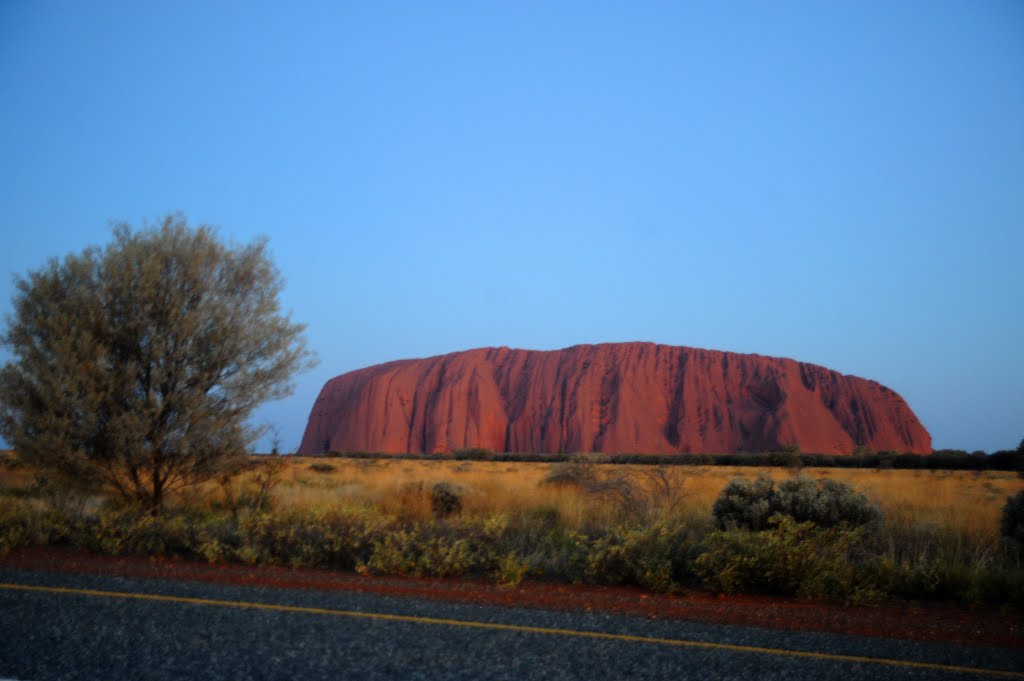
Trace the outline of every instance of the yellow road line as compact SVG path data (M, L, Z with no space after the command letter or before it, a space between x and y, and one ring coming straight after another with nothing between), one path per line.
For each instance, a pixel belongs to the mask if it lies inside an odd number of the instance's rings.
M863 663L971 674L981 674L1011 678L1024 679L1024 673L1012 671L892 659L708 642L555 628L381 613L341 610L252 602L209 599L153 594L42 586L0 582L0 589L176 603L195 605L252 609L422 624L607 640L663 645L677 647L706 649L844 662Z

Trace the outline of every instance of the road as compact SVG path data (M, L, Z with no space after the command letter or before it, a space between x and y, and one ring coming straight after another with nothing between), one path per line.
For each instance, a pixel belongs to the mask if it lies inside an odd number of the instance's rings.
M1 568L0 573L0 678L34 681L69 679L576 679L582 680L640 678L691 679L912 679L1024 678L1024 651L671 621L591 613L574 613L443 602L348 592L270 588Z

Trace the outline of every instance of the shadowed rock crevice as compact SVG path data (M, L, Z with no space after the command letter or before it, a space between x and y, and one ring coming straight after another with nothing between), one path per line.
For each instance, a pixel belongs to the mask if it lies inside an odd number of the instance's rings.
M681 441L680 423L683 419L685 402L684 398L685 384L683 380L687 358L687 354L679 353L675 371L671 377L670 385L674 384L665 433L667 441L671 447L678 448Z

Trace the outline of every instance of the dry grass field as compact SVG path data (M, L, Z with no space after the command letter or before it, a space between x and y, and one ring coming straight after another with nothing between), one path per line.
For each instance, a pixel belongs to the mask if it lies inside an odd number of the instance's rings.
M170 501L161 517L113 497L77 497L58 485L37 483L35 472L8 455L0 459L0 554L23 545L62 544L114 555L186 555L217 562L329 567L370 573L428 576L487 575L506 585L530 579L602 584L634 584L662 592L693 586L714 591L766 593L867 603L887 596L1020 605L1024 602L1024 555L1000 535L1000 517L1009 497L1024 489L1024 479L1013 472L642 465L600 463L600 457L579 457L568 463L324 457L254 457L243 474L208 483ZM766 526L733 526L711 512L722 491L737 477L752 482L762 475L772 478L778 491L789 478L829 479L849 486L854 493L797 479L790 487L821 491L873 509L869 526L831 527L823 516L810 523L776 515ZM744 508L756 508L756 501L746 500Z
M600 520L607 511L607 499L587 493L578 486L550 484L547 480L563 463L297 457L282 457L269 492L275 507L283 509L324 510L354 506L371 506L385 513L412 519L428 520L432 514L427 490L436 482L449 482L462 494L463 514L474 516L518 513L535 508L554 509L567 524L578 526ZM888 525L938 527L960 534L997 538L1000 513L1008 497L1024 489L1024 478L1008 471L892 470L837 468L809 468L801 469L707 466L663 467L623 464L591 466L598 477L627 481L648 501L662 502L662 511L689 516L706 516L727 482L737 478L752 480L766 473L778 482L801 473L815 479L829 478L846 483L880 505ZM254 456L254 468L224 485L208 482L201 494L218 499L255 487L268 459ZM4 452L7 465L0 465L0 492L27 490L36 482L31 468L13 463L12 453Z
M464 514L480 516L514 513L537 508L557 509L561 518L577 526L603 514L607 501L584 492L578 487L545 483L560 463L283 457L270 493L276 506L283 509L320 510L356 505L371 505L386 513L424 520L431 516L429 498L422 492L437 482L450 482L461 491ZM846 483L880 505L888 523L900 525L926 525L976 535L997 536L1000 513L1008 497L1024 489L1024 478L1007 471L890 470L839 468L804 468L798 472L815 479L829 478ZM666 496L666 488L672 488L671 511L685 515L707 515L724 486L736 477L752 480L766 473L778 482L798 474L796 469L710 466L663 467L623 464L593 466L598 476L625 480L649 496ZM254 457L255 467L224 486L208 482L202 493L218 498L255 485L266 458ZM23 465L0 465L0 492L29 489L35 483L35 472Z
M273 495L282 508L319 509L355 504L369 504L389 513L424 519L432 515L428 498L416 492L437 482L451 482L463 491L463 513L478 515L521 512L533 508L555 508L564 519L578 525L603 512L604 500L591 497L577 487L553 485L544 482L558 463L288 457ZM1008 497L1024 489L1024 480L1011 471L944 471L807 468L799 472L816 479L830 478L847 483L881 505L888 523L937 525L953 531L997 537L1000 512ZM682 514L707 515L724 486L733 478L753 479L765 473L780 481L797 474L795 470L777 468L688 466L663 468L666 483L678 490L679 502L674 510ZM654 495L660 482L658 467L641 465L596 465L597 474L621 478ZM244 477L235 484L246 485Z

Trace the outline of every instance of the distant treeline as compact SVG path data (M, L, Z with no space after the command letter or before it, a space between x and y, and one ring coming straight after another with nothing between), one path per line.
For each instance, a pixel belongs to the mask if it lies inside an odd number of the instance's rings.
M938 450L928 455L911 454L888 451L879 452L859 451L849 455L818 454L787 451L753 453L745 452L725 454L591 454L496 452L482 448L469 448L443 453L386 454L361 451L343 452L333 451L315 456L362 459L392 458L397 459L514 462L565 462L584 457L596 463L698 466L808 467L889 469L966 470L995 470L1024 472L1024 450L1005 450L991 453L956 450Z

